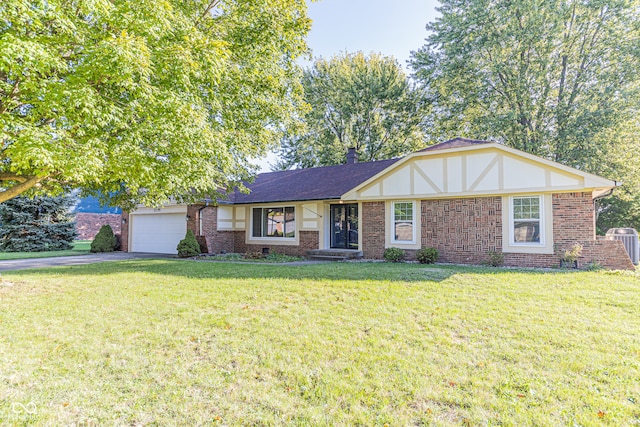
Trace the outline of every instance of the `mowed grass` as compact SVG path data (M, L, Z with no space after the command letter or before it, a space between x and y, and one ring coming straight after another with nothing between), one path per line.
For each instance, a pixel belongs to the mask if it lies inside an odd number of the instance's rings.
M546 272L380 263L327 264L298 266L256 265L169 260L140 260L4 274L0 297L0 420L9 425L298 425L314 426L513 425L631 426L640 423L640 279L638 275L597 272Z
M84 255L90 253L91 241L73 241L73 248L69 250L33 252L0 252L0 260L9 260L35 258L46 258L64 256Z

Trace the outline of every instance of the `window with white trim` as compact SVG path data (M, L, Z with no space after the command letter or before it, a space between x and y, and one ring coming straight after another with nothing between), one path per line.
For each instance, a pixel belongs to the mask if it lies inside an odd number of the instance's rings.
M511 226L512 236L511 243L516 244L520 244L539 245L544 244L543 233L544 228L543 221L543 200L541 196L524 196L520 197L511 197Z
M294 207L265 207L263 208L253 208L252 213L252 237L257 238L295 238L295 231L296 227L295 218L295 211Z
M392 222L393 242L402 243L415 243L415 202L409 201L401 201L397 202L392 202L392 209L393 215Z

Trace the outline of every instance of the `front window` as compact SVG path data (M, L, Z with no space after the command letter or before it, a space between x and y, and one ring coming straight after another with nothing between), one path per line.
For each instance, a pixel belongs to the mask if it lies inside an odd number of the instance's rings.
M413 202L393 202L393 242L403 242L410 243L415 242L414 233L415 225L415 211Z
M512 221L513 239L512 243L528 244L538 244L542 243L541 229L543 229L542 224L542 200L540 196L535 196L531 197L512 197Z
M253 208L253 216L252 237L278 238L295 238L295 214L294 207L276 207L274 208Z

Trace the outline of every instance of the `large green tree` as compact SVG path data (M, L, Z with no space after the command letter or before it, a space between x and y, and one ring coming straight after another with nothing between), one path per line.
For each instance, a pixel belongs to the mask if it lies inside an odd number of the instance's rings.
M365 55L360 52L340 54L328 60L318 58L310 69L305 70L303 80L306 101L310 108L301 120L306 129L303 133L285 136L276 168L283 169L294 167L311 167L344 163L348 148L356 148L360 161L369 161L389 158L405 154L425 145L422 130L423 122L429 107L395 59L377 54Z
M629 188L637 187L621 169L616 156L632 148L627 127L637 113L640 102L640 2L633 0L599 0L595 1L559 0L442 0L441 18L426 26L430 33L425 46L413 54L412 65L415 76L422 84L436 106L433 132L439 139L462 135L499 141L516 148L594 173L625 181ZM634 156L628 160L638 167L638 159Z
M278 141L301 101L300 72L296 60L307 52L305 37L310 25L304 0L74 0L3 0L0 4L0 188L0 203L30 189L55 192L75 186L110 197L110 203L130 207L137 203L156 205L173 196L184 199L195 199L246 177L253 170L247 160L261 154Z

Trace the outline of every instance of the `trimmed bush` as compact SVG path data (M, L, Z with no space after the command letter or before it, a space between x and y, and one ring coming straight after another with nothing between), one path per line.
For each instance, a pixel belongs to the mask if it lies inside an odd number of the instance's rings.
M178 252L178 256L184 258L189 257L196 256L200 254L200 246L192 230L188 230L186 234L185 238L180 241L177 247Z
M436 248L426 247L421 249L417 251L416 256L417 260L422 264L431 264L436 262L439 256L439 252Z
M393 262L400 262L404 260L405 256L405 251L399 248L395 247L390 247L392 248L387 248L384 252L383 256L386 261Z
M112 228L108 225L103 225L95 237L91 244L90 251L94 253L103 252L112 252L116 249L118 245L118 241L116 237L113 232Z

